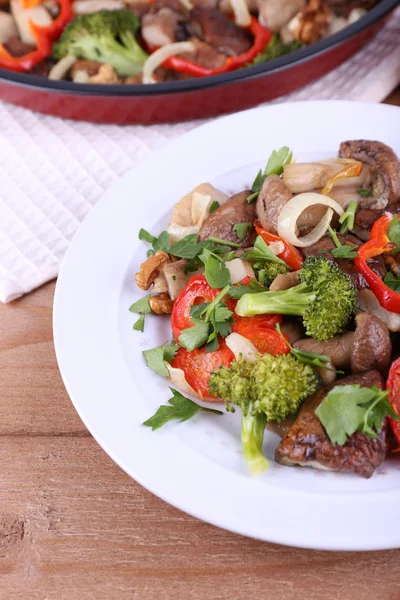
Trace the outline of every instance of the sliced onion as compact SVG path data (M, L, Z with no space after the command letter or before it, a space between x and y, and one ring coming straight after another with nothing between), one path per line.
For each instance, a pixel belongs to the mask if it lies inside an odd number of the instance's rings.
M321 194L311 192L309 193L303 193L295 196L285 204L280 213L278 220L278 234L288 242L293 245L299 247L307 247L317 242L326 232L331 221L334 210L340 217L345 210L338 203L329 197ZM296 224L299 217L305 209L317 204L329 207L325 215L312 231L300 239L297 235L297 228Z
M203 195L198 192L194 192L192 198L191 209L191 213L192 223L199 226L200 229L203 224L205 219L209 216L209 211L212 203L212 199L210 195Z
M234 332L229 335L225 338L226 343L229 348L235 356L236 359L242 358L245 360L255 360L255 359L259 353L251 341L246 338L238 333Z
M183 370L178 368L173 368L171 365L167 364L167 367L169 371L169 379L173 385L177 388L182 392L199 398L199 396L189 384L187 381Z
M49 72L48 79L53 80L60 80L64 79L68 72L77 60L74 56L67 55L55 64Z
M230 273L232 285L241 281L248 276L253 279L255 279L254 271L250 263L239 258L236 258L232 260L225 263L225 265L228 269Z
M153 76L154 71L168 58L177 54L194 51L196 46L191 42L178 42L164 45L149 56L143 66L143 84L151 84L156 82Z
M235 19L236 24L241 27L248 27L251 22L251 15L248 8L247 1L245 0L230 0Z
M323 194L329 194L332 188L338 180L356 177L360 176L363 170L363 165L361 161L356 161L351 164L349 164L342 169L332 177L328 180L321 192Z
M193 3L189 0L180 0L180 3L189 11L193 9L194 7Z
M283 252L284 252L285 248L285 246L283 242L281 241L278 241L268 244L269 249L277 256Z

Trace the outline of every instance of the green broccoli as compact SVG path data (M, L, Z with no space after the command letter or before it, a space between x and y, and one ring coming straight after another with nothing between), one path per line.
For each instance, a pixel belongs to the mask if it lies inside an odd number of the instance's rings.
M303 264L299 274L301 283L297 286L286 290L275 292L262 292L255 294L245 294L239 301L235 309L237 314L241 316L250 316L258 314L268 314L272 313L302 316L306 332L310 336L322 341L328 340L338 333L344 331L354 311L357 292L351 281L350 277L329 260L321 257L309 257Z
M132 76L140 73L148 56L135 39L134 34L138 29L140 25L139 19L127 8L113 11L102 10L96 13L81 15L72 20L65 28L59 40L53 47L54 59L59 60L68 55L111 65L121 76Z
M301 363L290 354L280 355L275 357L269 354L259 355L255 361L241 360L233 361L229 368L220 367L219 371L211 373L209 384L210 394L224 399L228 409L233 410L232 405L240 406L242 413L242 444L244 457L252 474L259 474L268 467L268 462L262 452L262 448L265 426L268 421L275 421L280 422L288 416L297 412L302 402L320 387L320 379L312 367Z
M286 265L278 262L266 261L260 269L256 270L257 274L257 278L262 285L269 287L276 277L280 274L286 274L292 270Z

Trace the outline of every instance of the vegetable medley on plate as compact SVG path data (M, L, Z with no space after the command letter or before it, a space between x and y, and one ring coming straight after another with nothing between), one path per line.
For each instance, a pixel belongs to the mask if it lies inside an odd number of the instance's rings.
M3 0L0 4L0 68L43 76L53 80L68 80L79 83L116 84L146 84L220 74L267 61L295 51L303 46L312 44L342 29L362 17L378 0Z
M138 237L150 246L135 278L138 286L149 293L129 308L138 317L132 328L143 333L148 315L171 315L171 339L163 345L142 352L147 366L174 386L171 399L143 424L155 430L174 418L183 422L203 410L221 415L221 411L198 404L193 399L225 404L226 411L241 411L241 436L244 458L251 473L258 474L269 466L261 448L266 427L282 437L274 456L278 463L347 472L367 478L382 464L388 452L400 450L400 224L400 163L393 150L378 141L354 140L341 143L338 158L306 163L297 162L287 146L272 153L264 169L258 172L250 189L240 191L230 198L208 183L202 183L174 205L167 230L156 236L141 228Z

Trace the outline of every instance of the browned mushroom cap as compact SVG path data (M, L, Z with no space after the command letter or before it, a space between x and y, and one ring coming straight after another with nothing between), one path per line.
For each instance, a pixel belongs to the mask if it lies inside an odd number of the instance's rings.
M293 196L286 184L278 175L271 175L265 179L264 183L258 197L256 204L256 210L258 219L265 230L273 233L277 233L278 217L283 207Z
M392 347L389 330L383 322L377 317L369 313L361 313L356 316L356 329L351 356L351 368L353 373L359 373L371 369L376 369L383 373L388 369L390 362Z
M346 368L350 366L351 362L351 356L353 348L355 336L355 332L345 332L347 333L337 335L327 341L318 341L312 338L307 338L297 341L292 345L296 348L308 352L329 356L333 365L337 369Z
M255 232L252 227L241 241L233 230L233 226L238 223L254 222L256 214L254 203L247 202L247 197L252 193L248 189L233 196L206 219L199 233L200 240L205 240L211 237L215 237L233 242L240 243L241 247L245 248L252 245L255 236Z
M388 203L396 201L400 195L400 163L396 155L393 150L381 142L364 140L355 140L340 143L339 156L343 158L352 158L362 162L370 167L372 186L372 197L361 198L360 206L379 210L384 209Z
M270 286L270 291L281 291L289 289L296 286L300 284L299 275L300 270L287 273L277 275L273 281Z

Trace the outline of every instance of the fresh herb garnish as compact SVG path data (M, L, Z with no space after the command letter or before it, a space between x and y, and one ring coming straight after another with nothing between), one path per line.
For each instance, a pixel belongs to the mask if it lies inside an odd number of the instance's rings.
M377 437L377 433L381 430L384 418L390 416L397 421L400 419L393 410L387 398L390 390L382 391L375 387L362 387L355 385L335 386L325 397L315 412L325 429L332 443L340 445L344 445L349 437L357 431L363 432L371 439Z
M269 261L276 262L282 264L286 266L285 261L280 258L273 253L268 246L264 240L261 236L257 236L254 245L253 249L246 252L243 257L246 260L250 260L258 262L262 262Z
M293 155L291 151L288 147L284 146L278 150L274 150L269 158L264 171L260 170L257 175L251 187L252 194L247 197L247 201L250 203L256 198L260 192L266 178L273 174L280 175L283 173L283 168L285 164L288 164L292 161Z
M225 337L230 334L232 330L231 325L233 323L232 312L223 301L231 286L227 285L221 291L212 302L192 306L190 312L193 326L182 330L178 342L189 351L191 351L196 348L200 348L206 344L206 353L216 350L219 346L218 341L218 335Z
M331 360L330 356L313 353L294 348L288 340L283 335L279 324L277 324L276 329L282 338L289 348L292 355L300 362L307 365L311 366L315 368L323 368L329 371L335 372L338 374L343 374L343 371L337 371L327 366L327 365Z
M217 210L220 206L219 202L215 200L211 203L209 211L210 215L211 214Z
M138 235L139 239L139 240L149 242L147 243L153 244L154 242L157 238L151 234L146 230L142 228L141 228Z
M384 282L391 290L398 292L400 292L400 276L396 276L391 272L389 272L385 275Z
M357 201L352 200L349 204L346 210L339 219L339 223L341 224L340 233L345 234L348 230L352 230L354 228L355 216L357 208Z
M193 326L182 330L181 334L179 336L178 340L181 346L185 347L189 352L197 348L204 346L207 342L210 334L210 323L203 320L197 319L192 319Z
M357 247L354 245L349 244L345 244L332 250L331 252L334 257L340 259L353 259L357 257Z
M329 232L336 246L337 247L330 251L332 255L336 258L341 259L352 259L357 257L357 248L355 245L347 244L342 245L338 238L337 233L330 225L329 228Z
M212 243L224 246L235 248L240 248L240 244L219 238L214 237L210 237L207 242L212 242Z
M253 223L251 222L247 222L243 223L237 223L233 225L233 230L236 234L239 240L243 240L247 234L249 230L253 225Z
M229 289L228 294L231 297L238 300L244 295L250 293L258 293L262 291L268 291L262 288L259 283L258 283L253 279L251 279L248 285L243 284L239 283Z
M259 64L263 62L271 60L288 54L301 48L303 45L300 41L296 40L286 43L282 42L279 36L273 35L271 39L263 51L258 54L250 63L247 63L247 66L251 66Z
M184 396L179 392L173 388L169 388L174 396L168 400L169 404L160 406L155 414L144 422L143 425L151 427L152 431L158 429L171 420L176 419L180 422L184 422L192 417L200 411L223 415L222 411L203 407L197 404Z
M205 266L205 276L208 283L213 289L218 289L223 288L230 283L230 273L228 269L225 265L225 261L213 252L205 248L199 257Z
M358 191L357 189L357 194L358 194L363 197L371 197L372 195L372 191L370 190L359 189Z
M204 244L197 242L198 234L189 234L171 246L168 250L169 254L170 254L178 258L185 259L189 260L195 258L201 251L204 246Z
M322 254L327 254L331 251L330 250L325 248L322 248L318 250L318 254L324 255Z
M396 248L392 252L392 254L396 254L400 252L400 224L399 219L397 214L393 216L393 217L388 229L388 236L391 242L396 244Z
M140 315L139 319L134 323L133 328L134 330L142 332L144 331L145 319L145 315L151 313L151 309L149 300L151 296L149 293L148 295L134 303L130 306L129 311Z
M172 361L178 351L179 347L178 345L172 343L159 346L142 352L144 358L146 362L146 365L158 375L165 377L169 377L169 371L166 363Z

